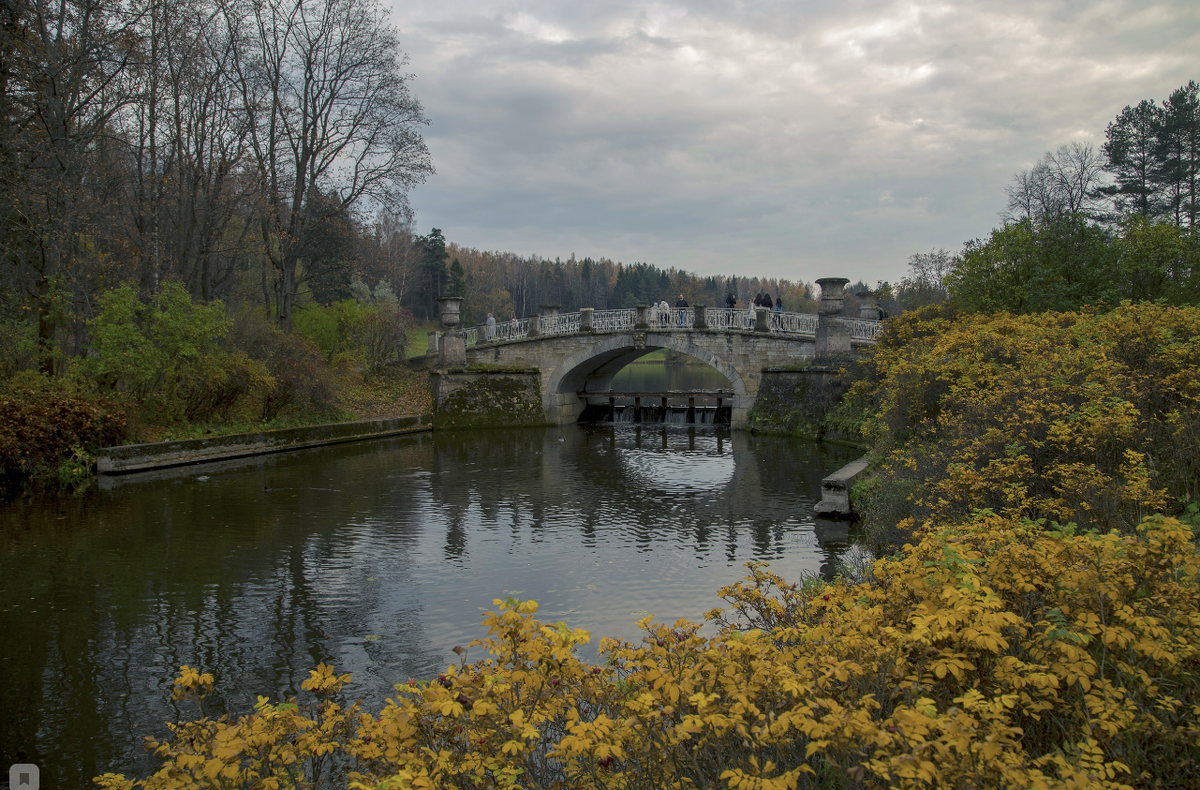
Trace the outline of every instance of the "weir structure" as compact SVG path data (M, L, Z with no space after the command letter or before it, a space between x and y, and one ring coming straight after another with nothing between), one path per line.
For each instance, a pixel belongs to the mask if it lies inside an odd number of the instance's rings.
M430 335L429 353L437 358L435 366L445 369L507 369L537 372L543 413L547 424L576 423L587 411L615 407L616 398L637 399L637 413L659 399L665 411L671 398L676 408L696 409L696 398L718 399L717 407L729 407L728 425L743 429L755 402L764 370L849 357L856 348L875 343L884 325L875 318L842 316L844 277L817 280L823 289L820 314L773 312L766 309L661 308L649 306L604 311L585 308L573 313L560 313L557 305L543 305L539 315ZM631 362L661 348L694 358L718 370L729 382L729 388L711 392L663 393L611 393L612 379ZM457 303L449 313L457 324ZM869 304L870 315L878 317L878 308ZM689 400L685 408L678 399Z

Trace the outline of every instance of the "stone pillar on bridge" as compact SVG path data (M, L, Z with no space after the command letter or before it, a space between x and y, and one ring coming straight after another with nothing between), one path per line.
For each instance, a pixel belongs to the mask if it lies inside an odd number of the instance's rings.
M649 307L646 305L636 305L635 310L636 311L635 324L635 329L649 329Z
M466 365L466 347L464 334L459 332L449 332L442 336L440 345L438 358L440 367L460 367Z
M850 327L840 319L844 308L844 287L850 281L846 278L821 278L816 281L821 289L821 304L815 346L815 355L817 359L834 358L848 356L851 352L851 336Z
M541 316L535 313L528 316L529 326L527 337L535 337L540 335L540 324Z
M427 333L427 355L434 356L438 355L440 347L440 340L443 334L439 331L436 331Z
M694 329L707 329L706 311L707 307L704 305L696 305L694 309Z
M465 336L454 329L460 323L460 310L464 299L460 297L442 297L437 300L441 308L441 322L447 330L440 339L438 353L438 360L441 367L461 366L466 364L466 355Z
M585 307L580 309L581 317L581 332L594 332L594 308Z
M769 324L770 310L758 306L755 310L756 321L755 322L755 332L765 333L769 331Z
M860 298L859 318L863 320L869 320L876 321L880 319L880 307L869 292L864 292L855 294Z

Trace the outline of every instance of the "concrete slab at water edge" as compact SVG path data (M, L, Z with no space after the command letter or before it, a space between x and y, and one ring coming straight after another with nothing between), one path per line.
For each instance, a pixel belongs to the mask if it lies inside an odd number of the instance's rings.
M396 418L328 424L231 435L103 448L97 454L97 472L101 475L116 475L140 471L201 463L217 460L270 453L431 430L433 416L426 414Z
M863 457L845 466L822 480L822 499L814 508L815 514L848 517L852 512L849 497L849 492L853 483L868 467L868 459Z

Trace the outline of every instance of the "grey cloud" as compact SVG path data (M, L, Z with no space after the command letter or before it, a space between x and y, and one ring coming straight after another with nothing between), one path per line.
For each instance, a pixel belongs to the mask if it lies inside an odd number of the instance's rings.
M737 270L809 279L828 274L893 280L902 275L908 254L986 234L995 225L1010 174L1068 139L1102 141L1104 127L1125 104L1163 96L1195 74L1200 12L1192 3L795 3L500 3L463 1L398 5L394 14L431 124L427 136L439 173L412 195L420 227L440 226L450 239L473 246L547 255L589 254L718 272Z

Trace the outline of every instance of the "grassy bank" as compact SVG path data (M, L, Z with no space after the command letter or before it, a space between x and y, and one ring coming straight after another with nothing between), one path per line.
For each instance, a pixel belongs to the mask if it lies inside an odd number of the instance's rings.
M208 436L423 413L431 409L427 375L404 366L409 335L424 343L423 329L391 304L361 305L351 300L326 306L308 305L296 311L293 331L284 331L261 310L246 305L229 309L219 302L195 304L181 287L167 283L153 301L145 301L130 287L117 288L102 297L99 316L92 322L87 353L55 361L52 375L33 369L36 359L18 360L0 372L0 480L9 494L41 486L78 486L90 480L95 451L104 446Z

